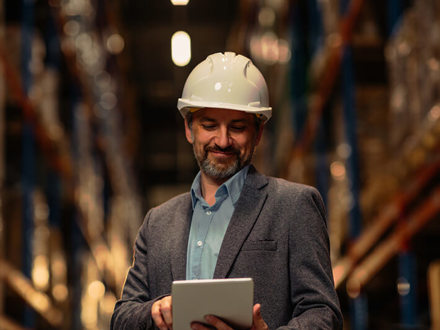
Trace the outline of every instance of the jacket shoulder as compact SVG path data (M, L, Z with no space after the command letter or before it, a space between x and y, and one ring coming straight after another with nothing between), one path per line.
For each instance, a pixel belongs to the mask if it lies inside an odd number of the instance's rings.
M178 211L183 212L181 211L189 206L187 205L191 205L191 197L189 192L185 192L185 193L180 194L154 207L150 210L150 212L157 213L166 213Z
M279 199L287 198L289 200L295 199L301 196L304 197L308 197L318 201L322 199L318 190L314 187L307 185L286 180L282 178L277 177L267 176L259 172L252 166L248 175L247 183L252 187L259 190L262 189L266 191L269 195Z
M306 194L315 195L315 194L319 195L319 193L315 187L299 183L289 181L281 178L273 177L268 177L268 189L280 192L281 193L287 193Z

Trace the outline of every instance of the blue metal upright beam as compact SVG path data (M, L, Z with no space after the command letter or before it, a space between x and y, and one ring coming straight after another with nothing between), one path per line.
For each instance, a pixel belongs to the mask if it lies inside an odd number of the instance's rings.
M32 265L33 261L33 253L32 248L34 232L34 220L33 215L34 211L33 196L35 181L35 167L36 159L34 129L31 123L24 119L22 133L22 158L21 162L22 168L22 176L21 178L22 188L22 272L26 277L31 278ZM22 0L22 18L21 22L22 26L21 41L21 75L24 92L27 96L30 91L32 83L32 75L30 70L30 66L32 55L32 46L34 23L34 0ZM23 320L24 327L32 328L35 323L35 313L27 306L24 311Z
M290 94L291 96L293 128L295 143L298 144L303 142L305 127L308 115L309 79L310 62L322 45L323 41L323 31L321 14L317 0L311 0L309 1L298 1L293 3L292 16L291 40L292 48L292 56L290 68ZM326 205L328 189L328 164L326 154L327 145L325 134L325 126L321 120L319 126L319 130L315 146L318 161L316 169L317 187L321 194Z
M346 46L343 53L342 68L343 108L345 135L348 146L350 151L346 163L349 186L351 196L351 200L349 214L349 238L352 242L358 238L362 230L362 218L359 199L360 189L358 154L358 149L356 133L357 126L355 102L355 92L352 62L352 56L350 47ZM361 292L358 296L351 301L351 309L352 329L357 330L364 330L368 328L368 302L367 295Z
M358 152L358 147L356 131L357 131L357 124L355 100L355 84L353 70L352 55L350 46L346 46L343 53L342 68L343 108L343 112L345 136L350 151L346 162L349 185L351 196L350 220L349 237L354 240L360 235L362 228L362 220L359 200L360 188Z
M349 213L349 239L354 242L359 236L362 229L362 220L359 199L360 181L358 157L358 147L356 131L357 131L357 120L355 100L355 85L352 54L350 45L346 45L343 50L343 54L341 67L343 111L345 138L349 147L350 152L346 161L347 173L351 198L351 203ZM366 294L362 292L359 295L350 301L351 319L352 329L357 330L364 330L368 328L368 302ZM342 17L346 14L351 0L342 0L340 3L340 12Z
M62 184L60 176L54 168L49 168L49 171L47 179L47 192L46 190L49 210L49 221L50 227L60 231L61 222L61 202ZM44 39L46 47L46 54L45 61L46 69L49 70L59 71L60 57L60 45L57 33L57 30L53 16L49 15L46 24L46 32L44 35Z
M70 226L71 242L71 251L72 267L70 267L70 272L72 277L71 294L71 307L73 316L71 320L71 329L75 330L79 330L83 328L81 318L82 278L83 264L84 242L80 226L81 219L81 215L76 204L73 209ZM71 116L73 125L72 130L72 158L74 162L75 184L78 185L79 175L79 157L80 153L79 146L79 137L81 133L80 128L80 117L83 116L81 102L82 96L78 86L72 83L71 86Z
M398 257L399 267L399 273L397 281L397 289L400 300L400 322L403 327L414 328L418 326L417 309L417 279L416 256L409 245L400 250ZM387 3L388 33L391 38L398 28L404 8L404 1L400 0L388 0Z
M398 257L399 263L399 277L397 280L397 290L400 297L400 318L401 326L407 328L415 328L419 327L417 313L417 281L416 260L416 256L411 249L405 249L400 252Z
M400 20L403 9L403 7L402 0L387 0L387 19L388 23L387 27L389 36L393 35L394 32L396 27Z
M306 24L305 19L305 9L303 5L303 1L297 1L293 3L292 16L291 41L292 55L290 67L290 89L292 108L292 123L295 142L301 139L306 121L307 117L307 78L308 62L307 58L306 33L305 28Z
M329 207L327 201L328 201L329 181L329 164L327 155L328 145L328 134L329 126L326 120L328 116L322 115L320 120L315 141L315 149L317 162L316 163L316 185L320 193L327 208ZM307 7L309 22L307 31L308 41L307 43L308 47L308 53L310 57L309 62L312 62L313 59L322 48L323 47L324 35L323 29L322 16L319 5L317 0L309 0L307 3Z

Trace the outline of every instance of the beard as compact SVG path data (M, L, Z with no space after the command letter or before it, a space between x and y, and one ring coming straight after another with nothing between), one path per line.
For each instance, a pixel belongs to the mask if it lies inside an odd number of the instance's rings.
M200 170L210 177L217 180L222 180L227 179L231 177L238 172L243 168L250 163L252 157L253 151L253 147L251 152L247 155L240 156L240 151L231 146L227 148L223 149L217 146L209 147L211 146L206 146L203 148L203 152L199 154L196 150L194 145L193 149L197 162L199 166ZM227 157L229 158L224 160L212 159L208 158L210 151L216 151L232 153L233 157Z

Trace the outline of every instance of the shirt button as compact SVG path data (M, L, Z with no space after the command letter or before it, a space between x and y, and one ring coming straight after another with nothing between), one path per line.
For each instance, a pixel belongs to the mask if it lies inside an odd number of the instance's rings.
M203 244L203 242L202 241L198 241L197 244L200 248Z
M211 215L212 212L211 211L207 211L206 214L207 215Z

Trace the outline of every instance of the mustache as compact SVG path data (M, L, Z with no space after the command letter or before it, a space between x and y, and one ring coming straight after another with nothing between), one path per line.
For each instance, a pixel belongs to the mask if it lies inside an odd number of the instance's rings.
M205 152L219 152L232 153L238 155L240 154L238 150L232 146L229 146L225 148L222 148L217 145L213 145L215 146L206 146L205 148Z

